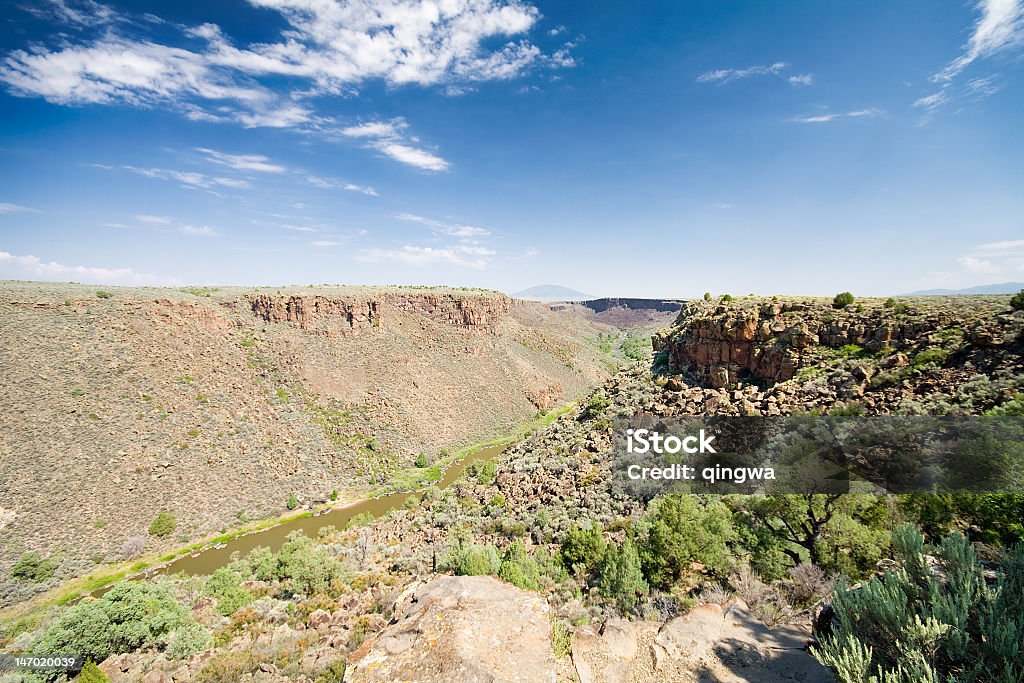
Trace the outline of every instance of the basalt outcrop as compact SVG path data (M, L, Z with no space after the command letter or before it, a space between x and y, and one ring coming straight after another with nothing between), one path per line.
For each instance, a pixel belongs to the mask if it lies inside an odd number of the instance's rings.
M496 325L510 313L514 301L503 295L419 294L386 294L370 299L355 299L317 295L280 295L258 294L248 298L254 316L269 323L287 323L306 331L320 334L348 336L378 329L387 322L389 312L413 313L439 323L451 325L475 333L493 332Z
M343 679L347 683L414 681L421 683L494 683L518 681L542 682L555 680L556 664L552 646L548 602L538 595L486 576L441 576L411 589L398 603L394 623L352 653Z
M957 329L970 342L982 346L999 346L1014 340L1019 323L1002 300L980 297L942 298L914 298L911 303L885 305L881 300L875 299L837 309L826 299L745 297L734 301L693 301L684 305L673 327L654 337L655 351L665 352L670 372L685 373L698 382L714 388L721 388L745 380L770 384L793 379L801 369L818 361L821 354L812 351L856 346L869 354L880 354L892 349L904 351L917 346L931 335L942 330Z

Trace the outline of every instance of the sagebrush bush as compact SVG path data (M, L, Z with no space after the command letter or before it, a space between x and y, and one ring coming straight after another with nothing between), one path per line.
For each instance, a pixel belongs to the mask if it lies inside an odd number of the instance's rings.
M1012 310L1024 310L1024 291L1023 289L1011 298L1010 303Z
M822 645L813 655L835 672L840 683L895 683L944 682L1013 683L1024 679L1024 546L1017 546L1003 557L994 585L990 585L970 543L961 534L949 534L938 547L928 547L919 531L905 524L893 532L893 548L901 568L852 589L842 580L832 595L837 625L831 634L819 634ZM929 554L939 562L936 570L928 559Z
M134 559L140 556L144 549L146 542L145 536L134 536L125 540L122 546L122 554L125 559Z

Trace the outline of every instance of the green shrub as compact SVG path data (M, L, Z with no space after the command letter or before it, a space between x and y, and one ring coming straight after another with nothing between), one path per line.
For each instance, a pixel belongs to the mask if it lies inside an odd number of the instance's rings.
M710 301L712 298L712 296L710 292L705 292L702 298L706 301Z
M1012 310L1024 310L1024 291L1023 289L1011 298L1010 303Z
M643 576L639 557L635 544L627 537L619 547L609 545L601 562L599 572L598 589L604 597L615 600L621 610L631 610L635 608L640 597L648 592L648 586Z
M150 535L161 537L165 537L172 533L176 528L177 524L176 518L173 514L165 512L160 512L150 525L148 531Z
M690 495L671 494L655 501L638 525L637 544L644 575L652 587L668 589L687 572L692 563L700 563L710 571L722 574L728 570L731 554L727 544L737 536L731 522L730 511L720 502L714 499L703 499Z
M841 292L834 297L832 304L835 309L842 309L852 304L856 298L849 292Z
M926 349L916 354L912 361L912 365L916 368L921 368L927 366L942 366L951 354L947 349L934 347Z
M991 683L1007 683L1024 680L1024 610L1024 546L1018 546L1003 558L994 587L987 586L985 569L977 560L972 546L961 534L948 535L938 547L928 547L918 530L904 524L893 533L893 545L900 568L851 590L842 580L832 595L837 625L830 635L821 634L821 647L812 652L816 658L835 672L840 683L886 682L901 683L972 681ZM938 571L933 569L926 555L938 559Z
M274 553L268 547L258 546L250 551L245 560L248 566L248 571L254 579L261 581L271 581L276 577L277 563L277 559Z
M536 562L530 557L521 541L515 541L508 547L503 555L498 572L499 578L520 588L528 590L537 590L539 586L540 571Z
M84 665L79 673L77 678L75 679L76 683L109 683L110 679L99 667L94 661L87 661Z
M123 581L113 585L103 596L96 600L79 602L65 609L33 645L32 651L39 654L57 654L76 653L91 661L102 661L112 654L131 652L144 647L165 644L168 633L193 621L187 609L177 602L165 584L139 581Z
M594 570L605 554L606 543L600 526L596 523L589 528L572 527L562 540L558 557L563 567L571 574L575 576L587 576Z
M563 659L571 656L572 650L572 634L561 620L553 616L551 618L551 635L553 650L556 659Z
M497 551L493 545L477 545L463 538L457 538L446 554L438 563L441 568L452 572L457 575L475 576L482 575L496 575L501 565Z
M885 308L892 308L896 306L896 302L894 298L890 297L885 300L885 301L883 305Z
M209 649L213 644L213 639L209 631L197 622L191 621L171 631L168 637L166 652L168 656L174 659L184 659L194 654Z
M354 528L371 524L375 519L374 515L369 512L361 512L350 518L345 527L347 529Z
M216 599L216 608L219 613L226 616L230 615L253 600L253 596L241 586L243 578L235 569L229 566L217 568L208 578L204 590L205 594Z
M104 299L108 299L112 297L112 294L104 290L97 290L95 295L99 298Z
M721 301L726 302L730 302L734 300L734 299L731 294L725 294L721 297Z
M286 506L288 510L295 510L299 505L299 501L297 497L294 493L290 493L286 501Z
M42 558L38 552L30 551L23 554L10 570L10 574L12 578L37 582L42 582L51 578L58 566L57 562L51 558Z
M417 456L414 462L416 468L425 468L428 466L429 462L427 455L423 452L420 452Z
M469 466L466 471L469 477L474 478L481 484L488 484L492 482L496 476L497 468L497 463L493 460L486 460L484 461L476 461Z
M583 414L587 417L596 417L603 413L611 404L610 400L602 389L592 395Z
M330 554L325 547L317 544L299 531L294 531L289 534L288 539L282 547L278 554L277 577L285 582L291 592L307 595L327 592L334 589L334 583L345 580L347 573L342 564Z

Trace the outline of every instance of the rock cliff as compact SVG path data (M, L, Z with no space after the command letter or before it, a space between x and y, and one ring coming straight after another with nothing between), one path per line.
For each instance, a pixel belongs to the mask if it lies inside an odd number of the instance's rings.
M447 324L475 333L493 333L497 324L509 314L514 301L502 294L385 294L365 299L318 295L279 295L257 294L248 297L253 315L259 319L272 323L288 323L305 331L319 334L348 336L379 328L388 321L387 311L417 314L438 323Z
M836 310L827 299L746 297L732 302L704 301L688 302L681 310L674 326L653 338L655 351L665 352L670 372L686 373L698 382L716 389L747 380L768 385L793 379L801 369L819 363L822 349L842 349L856 346L866 354L883 354L890 351L909 351L928 341L928 337L942 330L958 330L967 342L978 347L1001 346L1016 339L1020 324L1019 316L1009 313L1005 302L994 299L958 302L954 299L914 298L912 304L885 303L876 299Z

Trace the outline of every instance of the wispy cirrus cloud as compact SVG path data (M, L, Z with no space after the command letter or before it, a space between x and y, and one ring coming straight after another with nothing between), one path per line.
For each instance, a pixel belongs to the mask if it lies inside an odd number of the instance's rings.
M702 73L696 79L698 83L713 83L721 85L734 81L756 77L771 76L778 77L793 85L807 86L813 84L814 78L812 74L785 74L790 65L781 61L770 64L753 66L742 68L732 68L718 69Z
M454 237L467 238L480 237L490 235L490 231L484 228L443 222L417 215L408 213L400 213L393 216L397 219L405 221L416 222L427 226L434 232Z
M370 196L379 196L376 190L372 187L353 183L333 178L325 178L307 174L306 179L313 186L323 189L343 189L341 190L356 192Z
M17 213L39 213L40 210L16 204L10 203L0 202L0 214Z
M1024 46L1024 0L979 0L975 5L978 16L971 30L971 36L963 47L963 52L943 68L931 76L930 81L938 85L939 90L920 97L914 102L914 106L932 114L945 105L962 97L981 99L997 93L999 88L993 75L971 79L962 87L957 87L956 82L962 73L977 62L985 61L1002 54L1018 51Z
M177 228L177 231L186 235L208 237L218 236L221 234L209 226L202 226L182 225Z
M177 182L190 187L207 189L217 186L244 189L250 187L249 182L238 178L216 177L197 172L158 168L144 168L126 165L121 168L135 174L157 179Z
M415 140L407 135L408 124L401 118L396 118L389 121L374 121L346 127L338 131L342 136L365 141L367 146L399 162L424 170L438 172L446 171L450 166L449 162L432 152L415 145Z
M827 123L845 119L872 118L881 116L886 112L877 108L870 108L837 113L830 113L790 118L791 122L816 124Z
M207 148L197 148L196 150L205 156L210 162L241 171L252 171L266 173L283 173L287 170L284 166L270 162L266 156L255 154L230 154Z
M152 224L163 224L165 225L171 223L171 218L167 216L140 214L135 215L135 219L140 222Z
M101 284L140 285L173 284L175 283L150 274L138 272L128 267L118 268L96 267L77 265L69 265L54 261L45 261L33 255L16 255L8 252L0 251L0 275L3 279L54 280L72 281Z
M357 256L358 260L366 262L392 262L415 266L421 266L433 264L446 264L481 270L485 269L496 252L485 247L462 245L443 247L426 247L411 245L405 245L400 248L394 249L370 248L361 250Z

